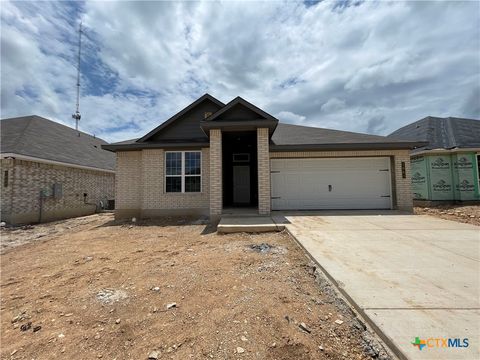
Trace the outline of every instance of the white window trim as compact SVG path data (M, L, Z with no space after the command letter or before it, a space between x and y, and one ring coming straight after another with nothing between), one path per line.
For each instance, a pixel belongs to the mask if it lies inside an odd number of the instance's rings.
M202 193L203 177L203 168L202 155L202 151L198 150L188 150L184 151L165 151L164 162L164 194L197 194ZM194 152L200 154L200 174L190 175L185 174L185 152ZM166 159L168 153L181 153L181 164L182 162L181 170L181 174L177 175L167 175L166 173L167 167L167 163ZM185 192L185 177L200 177L200 191L196 192ZM166 177L181 177L181 192L167 192L166 187Z

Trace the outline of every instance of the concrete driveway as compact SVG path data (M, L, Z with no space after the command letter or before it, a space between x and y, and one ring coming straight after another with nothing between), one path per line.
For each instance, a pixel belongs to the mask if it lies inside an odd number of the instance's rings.
M284 214L287 228L341 289L357 308L381 334L384 339L400 358L417 359L480 359L480 227L435 218L430 216L408 215L392 212L358 212L329 212ZM441 341L446 338L451 338L451 345L464 344L463 339L468 338L469 347L448 347L448 341ZM427 344L421 350L412 344L417 336ZM280 213L273 217L278 221Z

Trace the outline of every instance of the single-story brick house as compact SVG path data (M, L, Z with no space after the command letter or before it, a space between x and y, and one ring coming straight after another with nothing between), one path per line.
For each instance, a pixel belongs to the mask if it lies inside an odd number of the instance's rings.
M414 142L349 132L285 124L254 105L239 97L225 104L207 94L201 97L141 138L102 146L117 153L116 182L116 218L134 217L149 217L165 215L207 214L216 219L226 211L238 207L250 207L257 210L258 214L267 215L273 210L334 209L412 209L409 157L409 150L418 145Z
M407 139L413 141L422 141L427 144L411 151L412 187L414 200L423 201L480 201L480 120L449 117L441 118L429 116L401 128L392 133L388 137Z
M1 220L11 224L23 224L48 221L91 214L101 207L107 207L109 201L114 201L115 167L115 155L108 151L103 150L101 146L107 143L103 140L44 118L35 115L0 120L1 142L0 160L1 168Z

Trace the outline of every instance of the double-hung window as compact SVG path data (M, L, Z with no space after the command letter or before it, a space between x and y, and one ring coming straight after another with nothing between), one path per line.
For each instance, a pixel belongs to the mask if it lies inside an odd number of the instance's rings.
M166 152L165 163L165 190L167 193L176 192L182 193L201 192L201 151L179 151L177 152Z

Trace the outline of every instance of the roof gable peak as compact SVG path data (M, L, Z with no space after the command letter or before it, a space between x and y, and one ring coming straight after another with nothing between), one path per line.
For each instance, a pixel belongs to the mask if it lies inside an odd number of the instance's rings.
M210 116L204 120L204 122L226 120L228 120L225 115L233 109L241 106L252 114L253 113L257 115L256 118L257 120L260 119L270 120L278 122L278 119L277 119L263 110L251 103L239 96L237 96L228 103L221 109ZM247 120L253 120L251 118Z
M144 142L150 139L159 133L164 129L189 112L199 105L208 100L212 102L221 108L226 105L211 95L206 93L200 97L196 100L187 106L171 117L142 137L135 141L138 142Z

